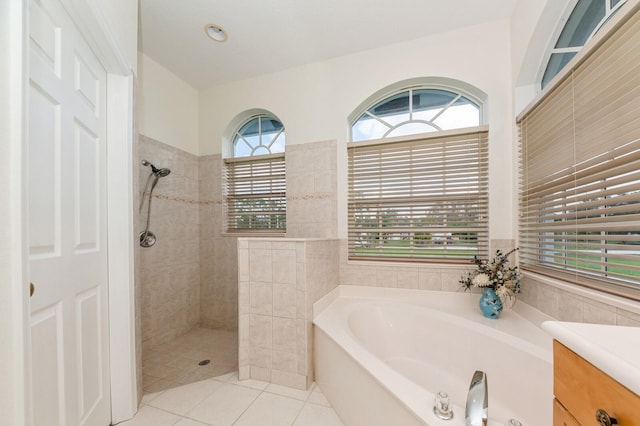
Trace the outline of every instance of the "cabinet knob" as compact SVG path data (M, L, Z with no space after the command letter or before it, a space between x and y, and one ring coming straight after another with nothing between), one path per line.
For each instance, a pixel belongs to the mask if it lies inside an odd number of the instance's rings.
M612 417L610 417L606 411L602 409L598 409L595 414L596 415L596 419L599 423L602 426L610 426L616 424L618 424L616 419Z
M35 291L35 287L33 283L31 281L30 284L29 288L30 296L31 297L32 297Z

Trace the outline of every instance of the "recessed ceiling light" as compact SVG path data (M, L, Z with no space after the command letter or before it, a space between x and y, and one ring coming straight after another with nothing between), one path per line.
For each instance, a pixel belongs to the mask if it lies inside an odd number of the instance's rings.
M205 27L205 32L209 37L215 41L219 42L223 42L227 40L228 36L224 29L217 25L213 24L207 24Z

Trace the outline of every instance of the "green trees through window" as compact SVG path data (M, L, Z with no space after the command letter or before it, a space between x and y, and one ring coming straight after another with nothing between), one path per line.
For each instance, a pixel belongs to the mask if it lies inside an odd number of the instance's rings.
M281 233L286 230L286 189L285 166L285 128L279 120L270 115L257 115L246 120L235 133L232 143L234 157L225 160L225 184L226 226L227 232L272 232Z

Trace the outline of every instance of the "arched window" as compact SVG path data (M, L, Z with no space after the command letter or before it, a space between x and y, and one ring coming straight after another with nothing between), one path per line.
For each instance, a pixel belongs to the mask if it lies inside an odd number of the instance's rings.
M284 127L280 121L274 117L266 115L260 115L251 118L236 131L233 140L233 157L240 157L280 153L285 152L285 131Z
M243 120L233 133L232 144L232 158L225 159L225 184L226 228L227 232L253 233L284 233L286 229L286 190L285 167L285 129L280 120L269 114L257 114Z
M591 288L640 301L640 157L640 64L637 59L640 55L640 12L634 6L620 12L615 27L598 37L598 43L588 43L579 61L571 61L564 72L565 78L548 86L544 94L518 117L521 156L520 169L519 231L520 265L525 270Z
M547 62L542 76L541 85L543 89L555 77L576 54L610 17L614 15L627 0L579 0L571 2L574 6L568 9L570 13L568 17L564 16L561 20L561 27L558 32L558 36L545 56L543 63Z
M464 83L446 79L439 79L458 84L469 91L447 86L412 85L398 90L380 91L383 96L373 96L358 110L351 115L351 141L348 145L349 188L348 201L349 258L356 260L400 260L444 262L465 262L474 256L486 256L488 252L488 128L483 125L483 101L486 95Z
M351 140L356 141L378 139L470 127L480 125L480 105L457 91L426 87L428 88L412 88L401 90L386 97L369 108L352 124L352 131Z

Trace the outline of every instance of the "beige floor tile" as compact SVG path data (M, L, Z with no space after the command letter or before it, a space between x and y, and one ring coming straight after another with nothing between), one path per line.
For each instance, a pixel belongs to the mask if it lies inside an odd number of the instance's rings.
M316 385L314 383L309 389L305 390L301 390L297 389L274 384L269 384L265 389L266 392L277 394L283 396L285 396L303 401L306 401Z
M174 367L184 371L190 371L199 367L198 361L194 361L194 360L178 356L175 356L166 363L167 366Z
M209 368L205 368L201 367L188 372L184 373L175 379L178 383L186 384L191 383L218 376L234 370L236 366L229 365L225 366L213 366Z
M148 405L173 413L180 415L184 415L191 410L202 401L223 385L223 383L212 380L205 380L193 383L175 388L168 389L148 403Z
M305 404L299 415L293 424L293 426L345 426L339 418L333 409L331 408L313 404Z
M186 345L172 352L180 356L194 361L199 362L203 360L210 359L211 355L211 351L205 351Z
M178 375L183 374L183 371L177 368L173 367L169 367L168 365L159 363L151 363L143 366L143 374L163 379L167 379L170 380Z
M217 426L232 425L253 402L260 393L259 391L227 383L223 383L221 387L206 398L198 405L194 409L187 413L186 417L202 422L215 424Z
M179 383L164 379L160 379L149 385L143 385L144 394L149 393L153 393L163 391L167 389L182 385Z
M163 392L157 392L153 393L148 393L144 394L141 401L141 405L146 405L161 394Z
M217 426L221 425L248 426L290 425L303 426L340 426L342 423L318 386L314 383L308 391L302 391L269 384L256 380L238 381L238 375L236 371L185 386L179 386L166 391L147 394L143 397L143 404L135 418L122 424L126 426ZM159 379L161 384L165 379Z
M133 419L119 424L125 426L171 426L180 420L180 416L152 407L144 405L140 408Z
M311 403L328 407L331 407L331 405L320 389L317 385L313 388L313 389L307 400L308 403Z
M263 392L251 405L234 424L234 426L291 426L304 405L304 402L291 398Z
M238 373L237 371L233 371L233 372L228 373L214 377L213 378L213 379L224 382L230 381L234 379L234 377L237 382L238 377Z
M142 360L147 364L168 364L172 359L171 353L154 351L148 351L147 355Z
M261 391L265 389L269 384L268 382L258 380L250 379L242 380L238 380L238 376L236 375L228 379L228 383L231 383Z
M164 344L152 346L143 352L143 385L145 393L156 392L182 385L197 382L205 379L223 375L237 370L237 332L202 328L197 328ZM211 361L208 365L202 366L198 365L199 362L206 359Z
M145 387L149 386L158 381L161 380L159 377L149 376L151 375L145 374L143 372L143 379L142 377L143 382L143 386Z
M175 426L210 426L210 425L192 420L192 419L185 418L183 417L179 422L174 425Z

